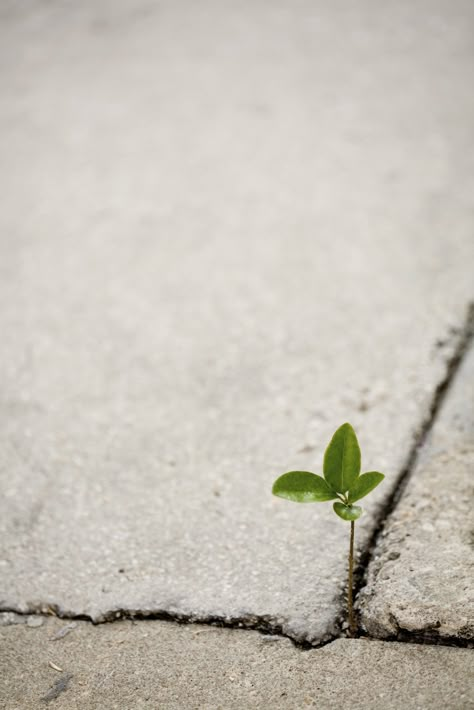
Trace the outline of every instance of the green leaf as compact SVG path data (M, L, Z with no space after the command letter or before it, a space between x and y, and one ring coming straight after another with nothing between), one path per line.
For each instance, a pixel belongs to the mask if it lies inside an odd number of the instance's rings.
M272 492L275 495L296 502L319 502L331 500L337 497L322 477L310 472L300 471L291 471L280 476L273 485Z
M361 459L360 450L356 435L352 427L349 423L344 423L334 434L325 452L323 469L325 478L330 487L339 493L344 494L354 485L360 473Z
M362 514L362 508L358 506L347 506L340 502L336 502L333 504L333 508L336 514L341 518L346 521L353 521L359 518Z
M350 504L364 497L376 487L385 478L384 474L377 472L369 472L361 475L357 480L353 487L349 491L348 499Z

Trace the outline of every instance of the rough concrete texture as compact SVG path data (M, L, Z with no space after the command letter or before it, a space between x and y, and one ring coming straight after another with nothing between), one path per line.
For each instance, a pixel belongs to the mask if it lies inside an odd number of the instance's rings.
M270 497L275 475L292 468L320 470L323 449L337 425L349 419L360 435L364 468L384 470L388 479L373 495L358 529L357 544L363 545L404 461L456 344L471 291L472 193L472 5L471 1L270 3L259 0L149 3L97 0L71 4L28 1L2 6L0 127L3 207L0 214L1 405L0 605L4 609L35 610L49 606L98 620L121 610L159 611L207 619L212 615L277 627L299 639L322 640L333 632L343 604L348 530L327 506L298 506Z
M267 708L298 709L306 707L352 709L408 710L445 709L461 710L474 707L472 654L469 650L365 640L338 640L321 648L305 652L294 647L289 640L273 636L262 636L256 632L212 628L195 625L179 625L156 621L133 623L126 621L96 626L82 621L63 638L55 638L66 623L50 619L43 627L12 626L0 628L0 664L3 670L0 682L0 706L5 710L36 710L41 707L69 710L136 710L142 708L169 710Z
M474 490L472 474L474 470L474 348L470 349L464 360L438 416L403 495L387 523L369 568L368 583L361 595L363 625L371 635L386 637L407 634L469 641L474 639L474 603L473 508Z

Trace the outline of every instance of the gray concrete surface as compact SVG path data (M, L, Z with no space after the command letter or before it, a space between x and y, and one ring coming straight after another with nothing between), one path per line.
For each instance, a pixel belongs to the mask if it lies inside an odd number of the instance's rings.
M474 469L474 348L470 349L443 405L402 498L389 519L368 571L368 583L361 595L362 621L370 635L386 637L406 634L474 641L474 602L473 509L474 489L472 477Z
M292 467L319 470L325 445L336 426L349 419L359 433L364 465L387 473L359 526L357 545L366 543L376 509L386 500L457 342L471 293L473 120L471 2L262 2L138 3L94 1L74 5L57 2L8 3L2 6L0 126L3 207L0 213L1 425L0 607L26 611L56 606L62 613L85 614L98 621L121 610L164 611L206 619L210 615L278 626L293 637L317 642L333 632L342 607L348 530L327 506L296 506L270 497L273 477Z
M47 707L63 710L136 710L140 708L171 710L267 708L298 709L309 707L372 710L427 710L445 709L462 710L474 707L472 652L464 649L371 641L342 639L308 652L296 649L289 640L248 631L230 630L152 621L133 624L127 621L95 626L82 621L64 637L54 640L66 622L52 619L40 628L21 626L0 627L0 664L4 672L0 681L0 706L6 710L30 710Z

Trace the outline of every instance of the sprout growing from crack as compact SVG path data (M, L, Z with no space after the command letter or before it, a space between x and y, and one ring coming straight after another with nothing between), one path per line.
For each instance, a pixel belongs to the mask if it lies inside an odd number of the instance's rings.
M299 503L328 501L338 499L333 505L334 512L342 519L351 523L349 553L348 608L349 635L355 636L356 626L353 608L353 579L355 522L362 514L362 508L353 504L367 495L384 479L384 474L374 471L360 474L361 464L361 452L355 432L350 423L344 423L334 434L324 454L323 469L324 478L316 474L305 471L291 471L280 476L273 484L272 494Z

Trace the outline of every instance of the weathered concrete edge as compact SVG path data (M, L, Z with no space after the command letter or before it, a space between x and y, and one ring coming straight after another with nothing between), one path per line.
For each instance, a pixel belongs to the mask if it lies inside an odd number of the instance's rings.
M470 302L467 307L465 323L460 333L456 350L448 361L446 377L440 382L435 391L429 417L422 424L414 444L408 456L407 461L399 476L397 484L382 510L379 523L375 529L367 548L360 558L356 576L355 603L359 624L359 637L376 638L386 641L441 645L474 648L474 640L466 628L466 634L453 636L444 634L434 627L412 630L402 628L392 614L391 618L392 626L396 631L380 628L377 632L373 627L369 635L364 629L360 616L361 591L367 585L371 565L379 545L402 497L418 464L419 454L438 418L447 395L455 381L458 372L474 340L474 302Z
M13 607L8 608L0 603L0 622L2 615L10 615L18 620L11 623L26 623L28 619L42 617L78 621L89 623L94 626L129 620L138 622L161 621L173 623L179 625L198 625L239 630L247 630L259 632L263 635L274 636L288 639L296 647L302 650L308 650L322 647L344 636L338 630L310 643L304 639L300 639L292 635L270 615L244 615L240 616L202 615L178 613L174 613L164 610L143 610L121 609L114 610L97 620L86 614L80 614L62 609L55 604L31 605L24 609L20 609Z

